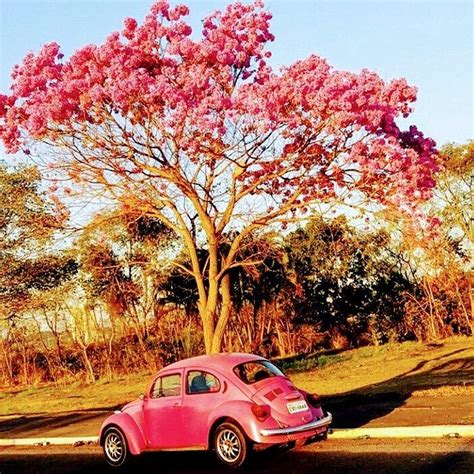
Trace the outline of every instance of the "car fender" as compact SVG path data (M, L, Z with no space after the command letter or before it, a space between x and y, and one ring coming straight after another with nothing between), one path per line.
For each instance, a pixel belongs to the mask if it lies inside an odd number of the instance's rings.
M278 428L279 426L277 422L271 417L263 422L258 421L253 414L251 410L252 402L244 400L235 400L223 403L210 412L208 419L209 433L209 442L212 442L211 437L214 430L219 424L227 418L233 419L244 431L247 436L250 440L258 443L263 441L259 431L264 428Z
M99 440L101 445L103 444L103 436L107 428L111 426L116 426L122 431L126 438L130 452L134 455L137 455L146 450L146 441L142 431L134 419L126 412L119 412L121 413L116 413L108 417L103 423L100 430Z
M308 398L310 393L306 391L299 388L297 390L301 392L303 395L311 411L314 418L321 418L324 416L324 412L321 406L317 407L313 406L310 402Z

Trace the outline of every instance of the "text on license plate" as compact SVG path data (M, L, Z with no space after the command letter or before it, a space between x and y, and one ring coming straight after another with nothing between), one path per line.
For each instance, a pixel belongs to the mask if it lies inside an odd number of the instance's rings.
M291 402L287 404L287 407L290 414L296 413L298 412L307 410L308 408L306 401L302 400L301 401Z

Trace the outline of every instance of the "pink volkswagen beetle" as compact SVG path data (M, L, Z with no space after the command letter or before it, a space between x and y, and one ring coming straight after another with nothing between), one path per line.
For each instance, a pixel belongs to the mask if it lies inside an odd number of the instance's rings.
M106 419L102 425L99 438L107 461L111 466L121 467L134 456L149 451L196 450L214 450L220 462L231 467L238 467L244 463L253 445L302 445L325 438L332 416L322 410L317 397L295 388L290 380L273 364L260 356L240 353L231 353L193 357L170 365L158 372L145 395L127 405Z

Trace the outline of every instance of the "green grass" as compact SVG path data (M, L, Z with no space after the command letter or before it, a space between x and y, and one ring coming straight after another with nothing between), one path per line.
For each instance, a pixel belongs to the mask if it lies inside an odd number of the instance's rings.
M436 345L431 345L412 342L372 347L367 347L336 354L316 354L310 357L298 357L276 361L278 365L288 374L295 384L305 390L327 396L354 392L370 395L386 392L408 393L414 396L448 396L458 394L474 394L474 355L473 338L453 338ZM41 413L51 413L87 409L108 409L125 404L144 392L150 383L151 373L140 373L111 380L102 380L90 385L80 381L76 381L67 385L54 385L0 390L0 415L7 415Z
M293 373L304 372L311 370L338 363L342 361L346 360L350 357L345 355L333 354L335 355L325 355L313 356L306 358L286 361L279 361L275 363L280 369L289 374Z

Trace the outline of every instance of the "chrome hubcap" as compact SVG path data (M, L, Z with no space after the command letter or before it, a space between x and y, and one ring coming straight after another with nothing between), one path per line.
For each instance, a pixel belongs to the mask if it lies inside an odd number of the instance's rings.
M235 432L229 429L225 429L218 434L217 441L217 450L222 459L230 463L235 462L238 458L241 452L241 444L239 439Z
M124 447L121 438L117 434L112 432L112 433L108 434L105 441L105 450L108 457L114 462L120 461L124 453Z

